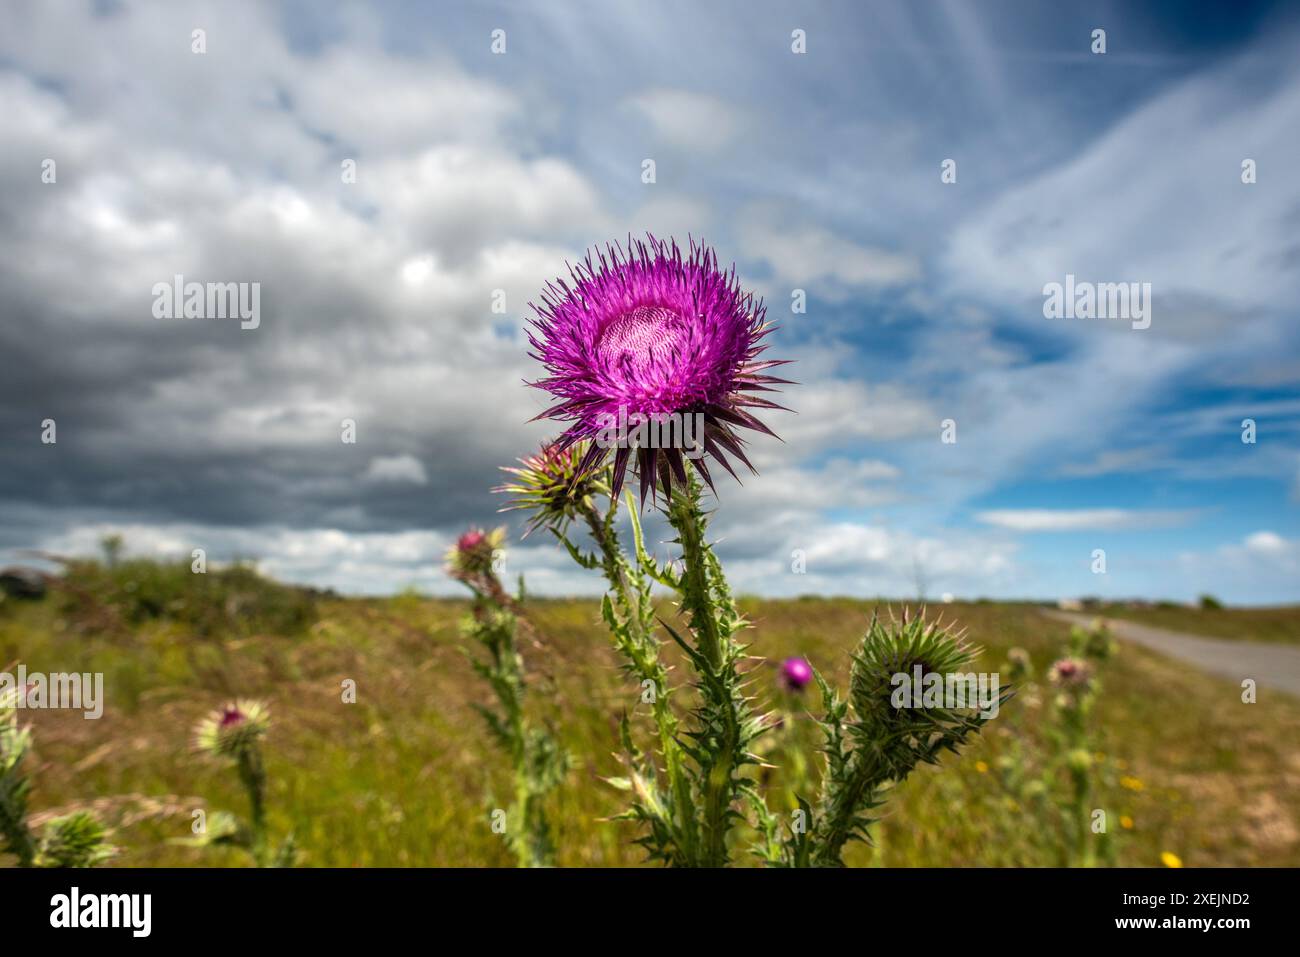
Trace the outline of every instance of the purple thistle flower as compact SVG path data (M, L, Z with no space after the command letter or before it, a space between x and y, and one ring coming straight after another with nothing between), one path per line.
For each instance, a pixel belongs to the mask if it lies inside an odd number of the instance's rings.
M767 346L760 342L770 331L763 304L740 289L734 270L721 271L714 250L691 239L686 255L677 245L648 236L646 242L629 240L627 253L616 243L570 270L572 285L562 279L547 284L528 335L534 355L550 374L534 384L561 400L538 416L572 423L557 440L559 450L592 438L579 471L585 473L605 460L611 444L600 440L614 421L663 423L669 415L699 416L704 428L692 460L677 446L621 440L614 449L612 493L618 495L634 451L643 500L661 484L670 495L673 481L686 485L685 460L690 459L706 482L714 487L704 460L707 455L737 477L727 456L734 456L752 471L737 427L774 434L748 410L783 407L752 393L774 391L771 386L788 382L762 373L784 361L757 359Z
M786 659L782 664L780 673L782 682L788 690L795 692L800 691L812 681L813 675L813 670L807 661L800 657L792 657Z

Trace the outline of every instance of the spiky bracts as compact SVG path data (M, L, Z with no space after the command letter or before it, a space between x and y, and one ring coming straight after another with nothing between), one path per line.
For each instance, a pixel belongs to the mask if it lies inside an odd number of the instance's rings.
M77 811L54 819L45 824L34 866L57 868L86 868L93 867L111 858L117 853L117 849L108 842L108 832L102 822L92 813L85 811Z
M538 453L519 460L520 467L501 467L513 478L492 491L515 496L500 511L524 510L528 513L524 536L539 528L549 528L561 535L572 520L594 509L593 497L598 494L610 495L610 490L599 471L581 471L581 464L587 450L587 443L580 443L564 448L554 441L544 443Z
M785 382L764 371L783 363L759 358L769 331L763 304L741 290L733 268L723 272L713 249L691 240L685 253L675 244L648 236L646 242L629 239L627 249L614 243L570 269L571 284L562 279L547 284L529 334L534 357L543 363L549 375L533 384L560 400L539 416L570 423L557 442L561 449L589 439L580 470L592 469L612 454L612 494L617 499L629 465L634 464L640 477L642 495L686 481L686 463L689 459L711 485L705 455L735 475L728 454L751 469L737 428L772 433L750 410L782 407L755 394ZM662 442L663 428L649 430L661 439L648 441L640 425L674 421L678 424L677 441ZM703 435L692 436L693 450L684 448L685 424L701 423Z
M884 802L887 788L901 782L921 763L937 763L944 752L955 751L982 728L984 721L971 702L916 702L904 707L899 705L897 676L917 677L958 675L965 672L977 652L962 637L938 623L904 613L901 623L874 618L854 658L848 702L844 700L817 674L824 705L822 724L826 762L818 804L799 801L808 827L792 834L784 849L784 863L793 866L840 866L845 845L853 840L868 840L873 810ZM1010 689L999 691L998 704L1009 696Z

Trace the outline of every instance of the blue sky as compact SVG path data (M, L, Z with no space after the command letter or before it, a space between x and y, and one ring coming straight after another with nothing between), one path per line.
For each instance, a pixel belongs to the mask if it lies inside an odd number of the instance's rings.
M354 591L443 590L438 555L461 526L494 521L496 469L545 436L521 338L527 300L587 247L636 232L704 236L765 300L781 326L773 351L798 360L786 413L771 418L786 443L756 442L761 476L723 491L714 526L739 587L765 593L930 594L1049 597L1089 594L1275 602L1300 600L1300 186L1293 169L1300 142L1297 19L1282 4L628 3L523 4L19 4L0 44L0 89L12 107L0 173L0 293L7 306L0 434L10 466L0 480L1 550L87 551L104 531L121 529L139 552L257 556L270 573ZM263 283L268 313L260 330L159 323L148 315L148 288L174 275ZM1152 284L1152 322L1043 318L1043 286L1066 278ZM540 592L595 591L543 542L527 541L510 559ZM358 447L341 448L332 434L344 415L363 423ZM65 440L42 448L34 424L57 413ZM60 159L58 185L38 180L45 157ZM1258 442L1242 444L1241 419L1257 420ZM492 290L506 290L507 314L488 311ZM358 182L340 183L339 164L356 160ZM193 28L206 30L207 53L191 52ZM940 442L943 420L956 420L957 443ZM807 53L791 53L792 30L806 31ZM1241 183L1242 160L1256 161L1257 183ZM791 313L792 290L806 291L807 313ZM1091 572L1093 550L1106 550L1107 574ZM956 160L957 182L940 182L944 160ZM1106 53L1090 50L1096 28L1106 30ZM656 182L641 182L644 159L656 161ZM790 572L793 551L805 553L807 573ZM489 49L495 29L505 30L506 53Z

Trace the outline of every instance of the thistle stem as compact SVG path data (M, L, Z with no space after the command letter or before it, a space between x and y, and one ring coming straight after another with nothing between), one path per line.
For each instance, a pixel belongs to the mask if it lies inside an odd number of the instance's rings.
M0 833L8 850L14 854L20 867L32 867L36 854L36 844L30 831L22 818L14 814L4 804L0 802Z
M706 737L701 746L706 758L700 770L703 812L701 827L704 843L701 864L720 868L728 863L727 837L733 818L733 805L741 786L736 772L747 757L745 749L753 731L736 664L737 654L730 637L740 623L720 568L705 538L705 517L700 505L702 487L692 471L685 487L673 492L666 508L667 518L677 533L684 567L680 580L681 609L686 613L698 647L693 661L702 672L700 686L704 701L699 710Z
M256 745L248 745L240 750L238 758L238 774L250 801L250 813L252 852L258 866L265 866L266 860L265 816L264 801L265 773L260 753Z
M847 786L834 794L831 805L825 812L825 827L821 829L820 840L815 842L811 862L814 867L841 867L843 850L853 832L853 823L860 808L866 804L873 790L883 782L884 776L864 764L860 755L855 755L854 763Z
M691 626L697 637L700 652L716 675L722 668L721 638L717 620L711 607L709 573L704 554L708 547L704 539L702 515L699 506L700 488L692 472L686 494L672 497L666 515L678 534L683 556L684 571L682 577L683 608L691 615Z
M683 754L677 739L679 724L671 705L667 670L659 656L659 648L653 634L653 610L650 600L650 587L642 570L633 568L622 549L612 526L618 501L611 498L610 510L602 516L593 503L587 502L582 512L600 552L602 569L632 640L625 651L639 680L651 682L654 689L652 709L670 792L673 798L673 819L679 831L680 850L688 860L694 856L696 839L689 784L685 771Z

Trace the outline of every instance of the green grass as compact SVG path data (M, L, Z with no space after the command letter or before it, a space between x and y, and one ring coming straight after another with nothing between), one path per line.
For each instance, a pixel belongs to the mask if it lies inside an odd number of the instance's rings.
M1300 605L1250 608L1196 608L1170 604L1162 604L1147 608L1132 608L1122 605L1106 605L1094 610L1099 615L1132 621L1136 623L1169 630L1220 638L1300 645Z
M236 637L196 636L193 624L164 612L112 628L87 627L113 610L71 606L57 598L0 604L0 667L21 659L31 671L104 671L108 702L99 722L58 711L26 712L36 735L32 805L36 813L93 803L116 828L120 866L244 864L237 852L201 851L167 843L188 834L194 808L245 810L234 774L191 753L190 730L204 713L233 695L265 697L275 720L268 742L270 824L275 837L293 829L307 866L512 865L510 853L488 824L494 793L507 802L508 774L472 707L489 696L466 664L457 625L468 604L406 596L384 600L316 599L307 620L272 613L260 626L235 628ZM1300 865L1300 703L1272 694L1264 704L1242 705L1235 686L1126 645L1109 668L1097 719L1111 774L1102 784L1102 802L1133 822L1118 834L1118 863L1158 867L1161 851L1173 851L1188 865ZM642 860L626 825L601 820L620 811L619 795L600 780L620 772L614 756L619 715L626 709L644 719L638 688L622 678L593 601L531 601L528 607L546 646L523 648L532 682L529 710L554 726L573 757L573 770L550 804L561 865L634 865ZM1032 837L1039 825L1001 791L992 768L1016 725L1034 734L1034 702L1020 694L978 743L940 768L924 768L897 791L877 829L877 846L850 849L850 864L941 866L1043 864ZM799 653L844 687L850 651L866 625L874 604L842 599L744 600L754 654L773 661ZM995 670L1011 646L1026 648L1041 673L1059 652L1067 626L1045 618L1033 605L983 604L944 605L942 617L960 622L985 649L982 670ZM774 669L757 662L756 692L769 696ZM357 704L341 703L341 682L356 680Z

